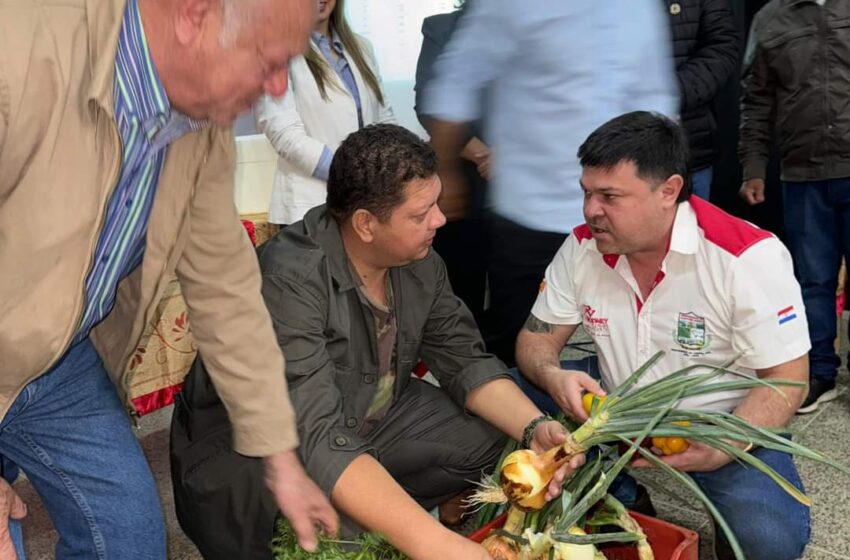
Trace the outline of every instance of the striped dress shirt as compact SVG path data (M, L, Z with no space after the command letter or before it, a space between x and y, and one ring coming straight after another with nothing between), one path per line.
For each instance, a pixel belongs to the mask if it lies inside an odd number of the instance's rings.
M75 343L85 339L93 327L104 318L113 307L118 283L142 262L147 227L157 185L168 145L185 134L203 128L207 122L193 120L172 110L151 58L136 0L127 0L115 61L114 98L115 117L123 144L122 163L118 182L109 199L104 220L85 285L85 301L82 318L75 337Z

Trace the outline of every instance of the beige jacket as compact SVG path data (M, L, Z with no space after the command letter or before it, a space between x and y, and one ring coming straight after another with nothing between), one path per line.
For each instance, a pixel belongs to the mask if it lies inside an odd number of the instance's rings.
M83 288L109 196L119 177L122 151L112 100L115 55L125 0L0 0L0 418L25 385L48 370L65 352L81 319ZM260 291L260 278L256 258L238 219L233 197L235 150L231 129L211 127L182 137L169 147L150 217L144 261L136 271L120 283L114 309L90 336L127 405L126 389L130 384L125 367L171 276L176 272L188 307L194 339L233 422L236 450L247 455L262 456L291 449L297 445L293 411L287 395L283 360Z

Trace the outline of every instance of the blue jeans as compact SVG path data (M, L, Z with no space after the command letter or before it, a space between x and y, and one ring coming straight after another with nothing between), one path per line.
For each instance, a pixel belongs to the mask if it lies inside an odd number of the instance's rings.
M809 353L810 377L830 381L835 381L840 360L835 353L834 346L837 330L835 303L839 269L842 256L850 257L850 178L808 182L783 182L784 209L787 244L794 262L795 274L801 286L812 347Z
M59 559L74 558L99 559L164 559L166 554L164 522L154 481L150 469L130 426L124 409L90 341L86 339L71 348L51 370L26 386L0 423L0 451L4 477L11 482L16 477L19 467L25 473L40 496L59 534L55 557ZM21 546L19 534L15 545Z
M715 471L704 473L688 473L722 514L737 538L747 560L794 560L800 557L810 538L811 519L809 509L796 501L770 479L754 469L733 462ZM803 486L791 456L787 454L759 448L752 453L802 491ZM522 389L539 408L550 415L557 415L560 411L554 400L513 370L512 375ZM611 486L608 491L628 507L637 499L637 483L630 475L622 473ZM563 369L584 371L599 380L597 358L590 357L583 360L562 362Z
M713 167L710 166L691 173L692 193L707 201L709 200L713 176Z
M811 535L811 521L809 508L799 503L765 475L751 468L732 462L715 471L689 474L721 513L734 533L748 560L795 560L801 557ZM791 455L759 447L751 453L771 467L797 488L804 492L803 486ZM723 534L718 528L716 535Z

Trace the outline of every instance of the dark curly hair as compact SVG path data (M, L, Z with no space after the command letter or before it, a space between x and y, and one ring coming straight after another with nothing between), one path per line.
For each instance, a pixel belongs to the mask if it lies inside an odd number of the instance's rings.
M683 128L671 119L660 114L644 111L635 111L613 118L592 132L578 150L578 156L581 166L611 170L622 162L631 162L636 165L638 177L646 181L664 181L673 174L680 174L685 182L676 202L686 201L690 196L692 189L688 168L689 152L688 143Z
M373 124L350 134L337 149L331 164L327 184L327 211L340 225L352 216L357 209L367 210L381 221L387 220L393 209L404 202L404 187L410 180L429 178L436 174L437 164L436 155L430 146L415 134L400 126L389 124Z

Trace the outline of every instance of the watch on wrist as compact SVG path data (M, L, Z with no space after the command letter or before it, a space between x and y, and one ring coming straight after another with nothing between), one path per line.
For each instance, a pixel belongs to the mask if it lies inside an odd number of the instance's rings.
M552 419L547 415L542 415L530 421L524 429L521 442L522 448L526 449L530 448L530 445L533 438L534 432L538 425Z

